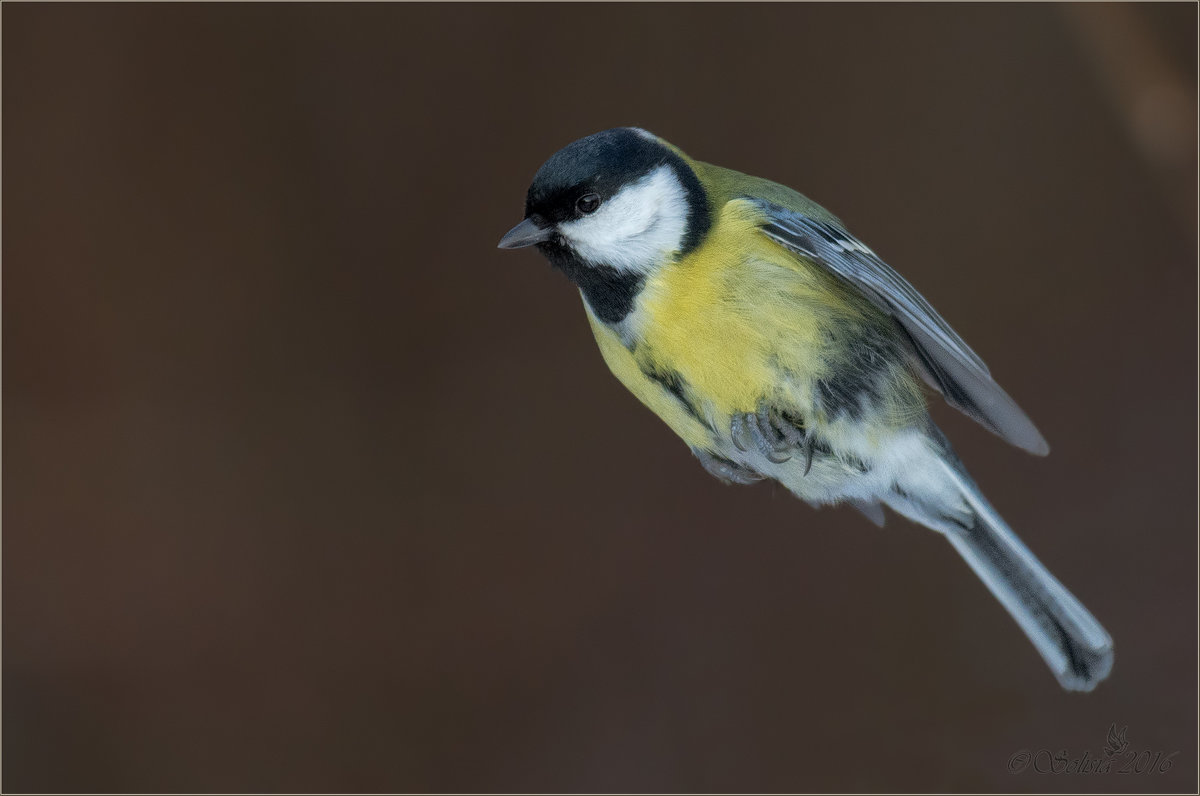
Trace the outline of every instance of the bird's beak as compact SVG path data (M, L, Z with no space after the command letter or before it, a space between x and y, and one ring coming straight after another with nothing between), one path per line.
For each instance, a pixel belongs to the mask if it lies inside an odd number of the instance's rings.
M541 227L532 220L527 218L521 222L503 236L498 245L502 249L512 249L525 247L548 240L553 232L552 227Z

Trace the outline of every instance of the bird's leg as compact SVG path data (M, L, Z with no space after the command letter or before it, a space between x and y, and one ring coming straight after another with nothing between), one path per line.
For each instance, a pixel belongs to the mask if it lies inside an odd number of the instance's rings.
M772 424L765 405L761 405L754 415L746 414L745 420L760 451L767 459L775 463L783 463L791 458L791 454L788 450L790 446L779 431Z
M797 448L805 455L805 467L803 475L807 476L812 467L814 452L814 441L812 435L801 426L776 412L770 413L770 419L775 428L788 443Z
M723 482L729 484L749 484L762 480L762 476L750 469L714 455L702 449L692 449L706 471Z
M802 425L798 426L792 421L776 411L772 410L769 415L769 420L778 433L791 445L799 448L803 448L806 438L806 434Z
M747 415L738 413L732 416L730 423L730 433L732 442L739 451L746 452L751 444L749 424L747 421Z
M776 417L765 404L760 404L755 417L761 436L768 441L772 448L779 449L785 449L789 444L776 422Z
M754 413L737 413L731 418L730 429L732 441L738 450L745 452L753 447L771 462L782 463L791 459L795 452L802 452L805 458L804 476L811 472L815 447L814 441L801 422L771 408L764 403Z

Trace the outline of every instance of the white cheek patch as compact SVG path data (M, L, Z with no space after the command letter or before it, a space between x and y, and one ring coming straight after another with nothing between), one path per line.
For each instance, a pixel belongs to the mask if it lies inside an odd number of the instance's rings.
M624 271L647 272L669 254L680 249L686 232L689 209L685 191L671 167L664 165L637 181L626 186L606 202L592 215L560 224L559 231L580 257L594 264L605 265Z

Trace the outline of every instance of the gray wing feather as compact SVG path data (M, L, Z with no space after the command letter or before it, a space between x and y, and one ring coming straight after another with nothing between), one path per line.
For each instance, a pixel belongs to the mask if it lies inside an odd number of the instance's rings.
M764 233L784 247L827 269L855 288L882 310L893 316L908 339L915 367L925 381L944 396L948 402L1012 444L1037 455L1045 455L1050 449L1042 435L1015 402L992 378L986 365L908 282L876 256L869 248L840 227L763 200L751 199L763 209L770 221L762 227Z

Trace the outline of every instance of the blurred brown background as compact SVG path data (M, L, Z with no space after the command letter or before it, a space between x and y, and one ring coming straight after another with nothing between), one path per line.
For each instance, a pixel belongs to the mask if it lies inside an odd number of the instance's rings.
M1196 789L1196 375L1195 124L1196 6L544 5L132 5L6 5L3 11L4 378L3 739L5 790L114 791L789 791L844 790L1187 791ZM527 182L543 159L576 137L624 123L647 126L699 158L792 184L828 206L918 286L977 350L1051 440L1050 458L1029 458L942 406L936 415L999 510L1114 634L1118 658L1112 678L1091 695L1064 694L1016 626L941 538L893 516L882 532L848 509L815 512L775 487L724 488L605 371L573 288L532 252L497 252L495 242L520 216ZM1017 750L1101 754L1110 723L1127 726L1131 750L1180 751L1168 773L1087 776L1008 773Z

